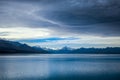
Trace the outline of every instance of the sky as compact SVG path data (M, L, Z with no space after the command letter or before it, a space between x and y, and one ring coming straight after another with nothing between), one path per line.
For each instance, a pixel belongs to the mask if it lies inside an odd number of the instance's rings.
M65 46L74 47L72 48L87 47L120 47L120 0L0 0L0 38L16 41L18 41L22 43L25 43L32 46L38 46L50 48L59 48Z

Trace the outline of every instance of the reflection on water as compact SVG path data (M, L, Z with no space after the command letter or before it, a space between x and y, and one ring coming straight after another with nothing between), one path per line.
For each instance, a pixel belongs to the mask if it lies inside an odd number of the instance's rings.
M0 80L120 80L120 55L106 55L84 54L46 54L40 54L42 55L18 56L0 56Z

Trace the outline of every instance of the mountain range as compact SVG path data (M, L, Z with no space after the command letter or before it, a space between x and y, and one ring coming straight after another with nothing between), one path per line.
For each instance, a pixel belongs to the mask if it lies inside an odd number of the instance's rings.
M18 42L6 40L0 39L0 55L9 54L34 54L32 53L41 54L47 54L45 53L50 54L66 54L64 53L71 54L94 54L92 53L97 54L120 54L120 47L114 47L100 48L80 48L76 49L72 48L66 46L60 49L55 50L51 49L44 48L38 47L32 47L26 44L23 44Z

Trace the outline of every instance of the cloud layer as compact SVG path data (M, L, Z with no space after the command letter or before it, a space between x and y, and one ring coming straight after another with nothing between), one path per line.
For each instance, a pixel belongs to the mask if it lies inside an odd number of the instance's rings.
M0 15L0 21L1 27L18 27L18 25L22 27L30 27L35 28L35 27L39 28L44 27L52 29L58 31L61 29L62 31L63 29L65 33L67 31L71 32L74 32L78 34L93 34L107 36L108 34L111 36L118 36L120 35L119 30L120 32L120 26L119 28L120 22L120 1L118 0L29 0L31 1L25 0L1 0L0 3L1 4L0 7L1 8Z
M23 38L30 39L32 38L37 39L59 37L60 39L65 38L74 37L88 39L84 37L87 36L91 36L104 38L105 37L112 37L109 40L113 39L113 37L120 37L120 0L0 0L0 36L1 38L20 39L22 40Z

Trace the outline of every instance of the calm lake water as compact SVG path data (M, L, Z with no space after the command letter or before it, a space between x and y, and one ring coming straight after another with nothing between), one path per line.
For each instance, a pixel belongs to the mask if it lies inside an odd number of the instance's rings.
M99 54L41 54L39 55L33 55L11 56L0 56L0 80L120 80L120 55L116 55L108 54L110 55L101 54L97 55Z

